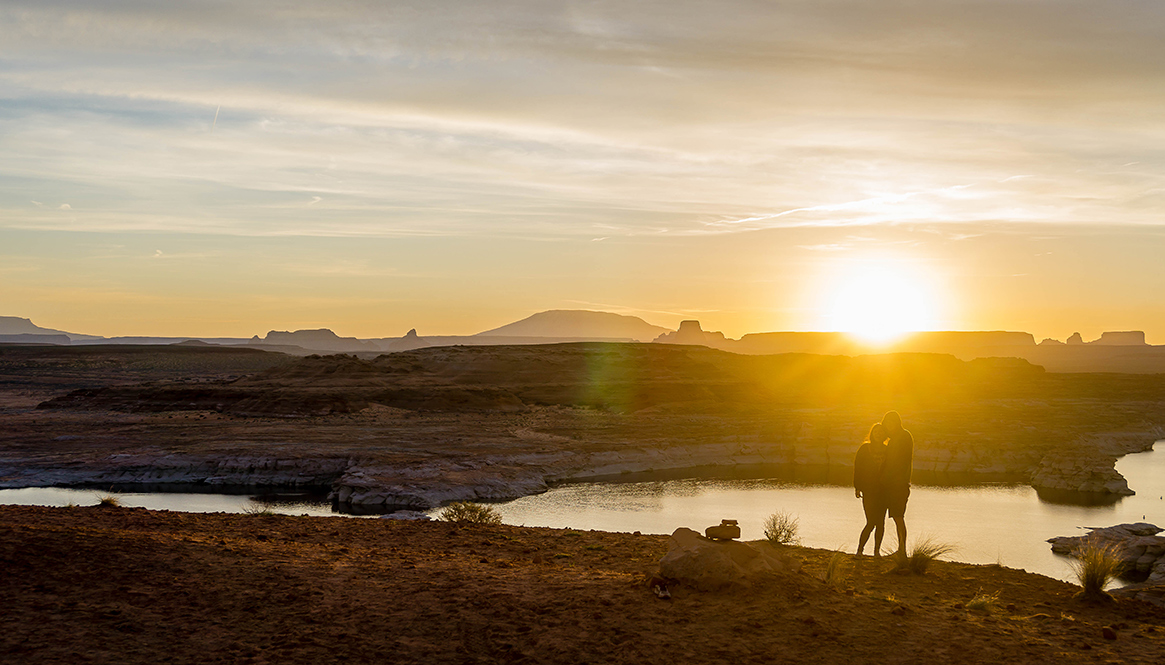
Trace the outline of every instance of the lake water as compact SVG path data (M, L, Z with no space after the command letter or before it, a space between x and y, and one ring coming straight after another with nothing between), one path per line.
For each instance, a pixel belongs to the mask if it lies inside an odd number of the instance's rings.
M854 552L864 519L860 501L847 486L796 483L774 479L738 480L690 479L649 482L571 484L495 506L509 524L668 534L681 525L700 531L725 519L738 519L744 540L761 539L763 519L779 510L797 517L802 545ZM1165 527L1165 441L1156 443L1153 451L1128 455L1118 461L1117 467L1137 494L1108 505L1088 506L1051 503L1041 500L1028 485L986 485L954 487L913 486L906 514L909 544L928 536L957 548L946 558L978 564L999 563L1060 579L1072 579L1068 559L1051 553L1048 537L1084 534L1083 528L1145 521ZM882 549L897 547L892 522L887 520L888 529ZM872 553L872 536L866 552Z
M780 510L797 517L802 545L854 552L858 534L864 523L861 505L850 487L775 479L676 479L658 481L583 483L558 486L545 493L494 505L507 524L666 534L683 525L700 531L727 518L739 520L743 539L762 539L762 520ZM1052 554L1046 538L1082 534L1084 528L1145 521L1165 527L1165 440L1152 451L1125 456L1116 465L1137 494L1108 505L1086 506L1043 502L1027 485L986 485L954 487L914 486L906 515L911 541L928 536L957 548L948 558L978 564L999 563L1061 579L1071 579L1067 558ZM117 494L122 506L192 512L240 512L262 506L286 515L339 516L320 496L285 494L263 495L157 492ZM0 504L49 505L93 505L101 492L59 488L0 489ZM883 549L896 546L891 521Z

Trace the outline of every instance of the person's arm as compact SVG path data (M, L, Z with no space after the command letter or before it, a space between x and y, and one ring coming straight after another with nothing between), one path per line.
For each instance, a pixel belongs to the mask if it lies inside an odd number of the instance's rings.
M867 453L867 449L864 444L858 451L855 457L853 485L856 498L862 498L862 490L860 486L859 479L864 467L867 462L863 453Z

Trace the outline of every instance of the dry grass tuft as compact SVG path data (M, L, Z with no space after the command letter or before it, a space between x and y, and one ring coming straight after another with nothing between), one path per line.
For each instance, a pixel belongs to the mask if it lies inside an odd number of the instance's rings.
M908 558L904 561L899 560L898 569L905 569L914 574L921 575L926 573L931 563L939 558L955 551L955 546L938 542L931 537L927 537L915 543Z
M444 508L438 516L438 520L449 522L476 524L498 525L502 523L501 514L494 508L470 502L453 502Z
M831 586L840 586L848 576L850 568L850 560L848 555L841 551L835 551L829 560L823 577L824 581Z
M763 524L764 535L769 542L775 545L795 545L801 543L798 535L799 525L798 518L784 511L779 511L766 518Z
M105 507L121 507L120 499L114 494L97 494L98 506Z
M980 588L977 592L964 606L970 610L985 612L990 613L994 608L998 601L1000 593L999 591L990 594L986 593Z
M1124 565L1118 554L1119 548L1114 545L1106 545L1086 539L1072 554L1071 566L1076 577L1082 588L1078 595L1087 600L1111 600L1111 596L1104 590L1107 584L1122 573Z
M273 516L277 514L273 510L268 504L253 500L249 500L242 508L242 512L245 514L255 516Z

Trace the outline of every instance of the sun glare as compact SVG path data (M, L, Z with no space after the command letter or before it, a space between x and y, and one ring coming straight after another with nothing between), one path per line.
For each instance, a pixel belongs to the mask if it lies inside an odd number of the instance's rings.
M849 333L862 341L872 345L885 345L911 332L934 329L937 319L937 302L932 292L933 279L893 262L864 262L833 271L832 288L826 297L828 325L830 329Z

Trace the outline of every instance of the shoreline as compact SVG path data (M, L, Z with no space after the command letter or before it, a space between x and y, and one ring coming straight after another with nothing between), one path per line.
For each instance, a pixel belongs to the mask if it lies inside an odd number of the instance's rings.
M1006 567L935 561L924 575L897 575L871 558L854 559L835 583L824 582L833 553L792 546L786 552L800 562L800 570L763 578L748 586L713 593L671 585L671 601L657 600L646 583L668 549L669 537L567 529L244 515L170 513L129 508L45 508L0 506L0 558L9 572L1 583L8 609L0 623L0 650L16 662L73 663L79 650L97 659L131 663L156 662L161 652L180 662L239 661L301 663L340 660L356 662L542 662L685 663L884 662L888 642L904 662L930 661L979 663L1094 662L1093 656L1127 663L1155 663L1165 647L1165 609L1130 599L1092 605L1074 598L1074 585ZM978 610L972 601L983 594L994 597ZM392 630L368 630L372 617Z
M387 513L402 509L427 510L457 500L500 502L537 494L558 486L583 483L625 483L697 478L750 479L773 479L810 484L847 485L852 474L852 465L757 461L758 453L733 457L731 462L707 463L710 459L724 460L725 445L714 445L676 449L649 449L637 458L620 453L616 463L610 453L596 453L597 463L565 469L547 468L549 460L515 467L511 458L477 460L478 468L507 465L514 472L508 481L500 473L486 479L474 478L463 484L440 482L441 460L435 460L426 476L431 486L416 481L406 488L377 488L361 467L351 460L325 458L282 460L269 457L245 458L225 455L222 459L176 459L174 455L164 455L167 464L151 463L144 455L120 456L107 466L24 470L25 480L0 480L0 489L51 487L75 489L100 489L104 487L124 487L128 491L206 494L297 493L325 494L335 504L359 514ZM994 484L1031 485L1046 501L1079 505L1105 505L1119 500L1123 494L1080 491L1034 486L1030 474L1020 470L936 470L934 464L913 470L912 482L920 486L965 487ZM1165 441L1155 433L1134 437L1149 442L1134 446L1124 445L1119 454L1097 451L1108 462L1107 470L1119 477L1114 464L1126 455L1151 451L1156 443ZM379 469L389 474L410 469ZM124 466L119 463L132 457L133 465ZM28 476L47 482L28 482ZM389 497L403 499L391 503Z

